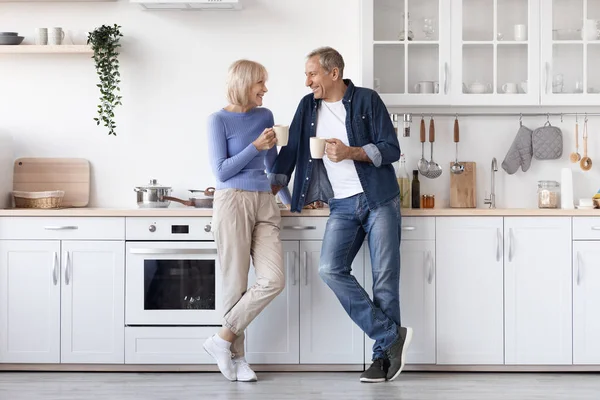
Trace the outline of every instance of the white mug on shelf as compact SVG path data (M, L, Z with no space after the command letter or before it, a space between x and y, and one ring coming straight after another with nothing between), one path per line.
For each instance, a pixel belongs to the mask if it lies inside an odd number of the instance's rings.
M415 85L414 88L415 92L423 94L427 94L434 93L434 82L432 81L421 81Z
M56 28L51 28L48 37L48 41L50 45L61 45L65 37L65 32L59 27L54 27Z
M36 28L35 31L35 39L34 41L36 45L47 45L48 43L48 29L46 28Z
M518 24L514 25L514 40L517 41L526 41L527 39L527 26L523 24Z
M518 87L516 83L506 83L502 85L502 91L505 93L509 94L513 94L518 93Z

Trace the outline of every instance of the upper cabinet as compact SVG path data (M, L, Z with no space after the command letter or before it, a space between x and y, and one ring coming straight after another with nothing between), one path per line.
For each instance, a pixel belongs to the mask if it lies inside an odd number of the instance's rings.
M600 11L600 3L596 0L543 0L541 9L542 13L541 66L541 98L542 104L556 105L597 105L600 100L600 70L597 66L600 62L600 37L599 33Z
M522 105L596 105L600 99L600 70L592 67L600 63L600 2L589 0L363 0L362 5L362 73L363 85L377 90L387 106L470 105L509 106Z

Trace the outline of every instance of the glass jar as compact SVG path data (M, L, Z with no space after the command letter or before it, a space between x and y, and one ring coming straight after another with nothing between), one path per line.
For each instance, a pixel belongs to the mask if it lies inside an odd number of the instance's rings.
M560 202L560 184L555 181L538 181L538 208L559 208Z
M425 209L434 208L435 206L435 196L433 195L422 195L422 208L427 208Z

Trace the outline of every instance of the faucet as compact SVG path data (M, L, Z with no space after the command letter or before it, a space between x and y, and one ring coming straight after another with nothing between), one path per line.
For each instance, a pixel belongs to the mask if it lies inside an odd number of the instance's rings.
M495 195L496 197L495 190L495 174L498 170L497 162L496 157L492 158L491 167L491 190L490 197L488 198L484 198L484 204L489 204L491 210L496 208Z

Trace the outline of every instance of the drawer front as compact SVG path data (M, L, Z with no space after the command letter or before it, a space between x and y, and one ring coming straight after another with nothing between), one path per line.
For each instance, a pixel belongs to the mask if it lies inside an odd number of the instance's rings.
M402 240L435 240L435 217L402 217Z
M203 344L206 339L218 331L221 327L125 327L125 364L215 364L214 359L204 351Z
M323 238L328 217L283 217L282 219L280 237L283 240L322 240Z
M0 239L4 239L17 240L22 239L45 240L125 240L125 218L119 217L2 217L0 220Z
M168 241L172 240L179 241L183 240L190 241L214 241L211 222L213 217L126 217L126 240L133 240L156 241Z
M600 217L573 217L573 240L600 240Z

